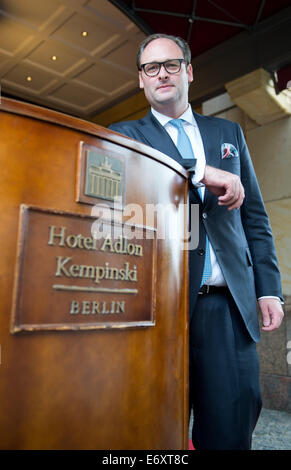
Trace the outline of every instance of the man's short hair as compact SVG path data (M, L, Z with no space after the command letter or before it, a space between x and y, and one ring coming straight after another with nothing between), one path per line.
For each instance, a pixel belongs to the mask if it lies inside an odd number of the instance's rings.
M141 68L141 61L140 63L142 53L149 43L156 39L163 38L171 40L176 43L181 50L182 50L183 56L187 63L188 64L192 63L191 62L191 51L189 46L187 42L181 38L176 36L169 35L161 33L155 33L145 38L140 44L137 56L137 67L139 71Z

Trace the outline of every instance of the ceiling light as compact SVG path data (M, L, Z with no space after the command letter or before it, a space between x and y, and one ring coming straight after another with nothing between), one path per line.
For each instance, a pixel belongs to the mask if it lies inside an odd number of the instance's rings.
M88 36L88 32L86 31L82 31L81 35L84 37L87 37Z
M27 81L31 82L32 81L32 77L31 76L27 76L26 79Z
M54 55L50 58L54 61L56 61L57 60L57 56Z

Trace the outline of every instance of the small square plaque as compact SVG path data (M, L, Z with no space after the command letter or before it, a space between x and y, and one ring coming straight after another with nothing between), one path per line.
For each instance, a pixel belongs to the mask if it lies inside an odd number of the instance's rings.
M82 203L94 205L98 203L100 205L105 205L112 208L121 210L124 204L125 192L125 174L123 157L114 155L105 150L89 145L81 141L78 158L76 188L76 201Z

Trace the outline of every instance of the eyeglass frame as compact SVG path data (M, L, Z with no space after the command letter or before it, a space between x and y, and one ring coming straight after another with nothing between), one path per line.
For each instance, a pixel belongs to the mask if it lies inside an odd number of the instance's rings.
M182 63L189 65L189 63L183 58L176 58L174 59L169 59L165 61L161 62L157 61L150 62L142 64L140 66L139 70L141 71L143 70L146 76L147 75L149 77L153 77L157 76L160 72L162 66L163 66L167 73L172 74L170 75L174 74L179 73L181 69ZM179 61L180 67L178 68L180 69L175 72L169 72L166 67L165 64L168 62L175 61ZM150 64L158 64L159 66L158 72L154 75L148 75L145 70L144 67Z

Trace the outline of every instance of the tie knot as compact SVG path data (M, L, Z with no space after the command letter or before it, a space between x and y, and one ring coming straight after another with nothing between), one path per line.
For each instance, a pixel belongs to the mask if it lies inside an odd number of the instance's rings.
M183 120L178 118L179 119L173 119L170 121L168 122L177 128L179 128L183 127Z

